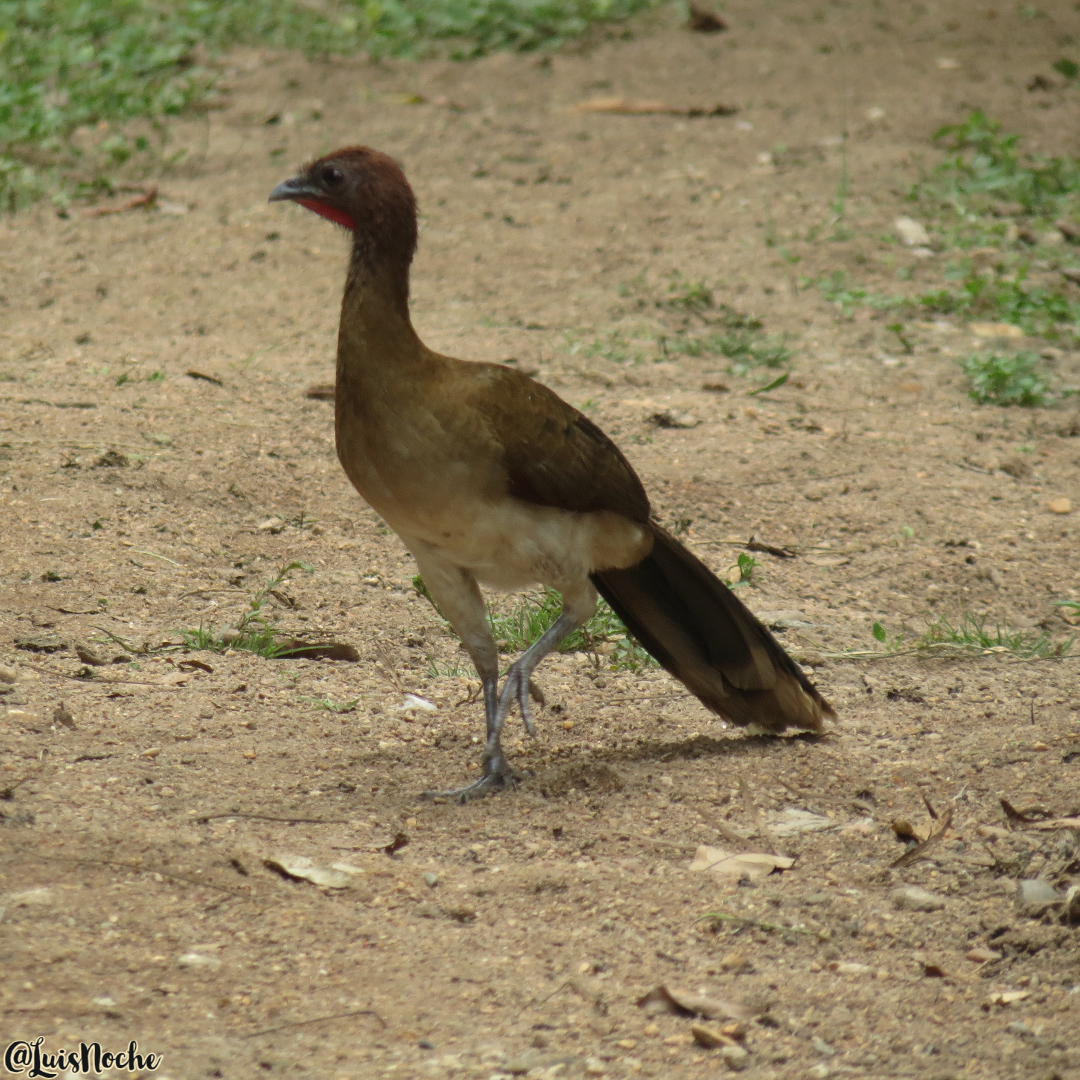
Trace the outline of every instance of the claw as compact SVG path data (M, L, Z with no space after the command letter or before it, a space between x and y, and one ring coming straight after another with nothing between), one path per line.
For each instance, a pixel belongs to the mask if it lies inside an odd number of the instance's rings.
M444 791L428 791L423 793L423 797L427 799L439 798L453 800L462 806L471 799L481 797L496 791L511 789L530 774L511 767L501 753L493 757L485 754L484 767L484 775L472 783L461 788Z

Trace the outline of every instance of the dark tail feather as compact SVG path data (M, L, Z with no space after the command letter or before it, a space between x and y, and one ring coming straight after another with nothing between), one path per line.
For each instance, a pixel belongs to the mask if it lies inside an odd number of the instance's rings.
M753 723L768 731L779 732L790 726L820 732L823 717L836 714L768 630L706 566L660 526L652 525L656 540L649 556L635 567L597 572L590 576L597 589L649 653L715 713L742 727Z

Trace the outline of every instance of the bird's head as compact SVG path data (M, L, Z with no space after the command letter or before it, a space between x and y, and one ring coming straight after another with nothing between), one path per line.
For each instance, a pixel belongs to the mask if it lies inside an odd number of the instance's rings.
M354 251L366 260L411 260L415 250L417 234L415 197L399 165L385 154L362 145L338 150L310 163L296 176L279 184L270 194L269 201L291 200L351 231L354 237Z

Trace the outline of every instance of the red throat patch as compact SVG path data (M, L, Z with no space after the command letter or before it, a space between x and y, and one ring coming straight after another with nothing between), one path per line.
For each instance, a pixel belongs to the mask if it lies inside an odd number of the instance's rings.
M297 199L296 202L313 212L352 231L356 228L355 223L347 213L320 201L313 199Z

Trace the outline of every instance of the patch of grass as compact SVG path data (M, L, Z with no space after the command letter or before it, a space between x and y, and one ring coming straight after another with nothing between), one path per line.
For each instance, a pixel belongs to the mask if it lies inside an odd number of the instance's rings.
M438 53L461 59L495 51L553 48L585 32L592 24L622 21L656 0L346 0L317 7L299 0L160 0L6 0L0 7L0 207L12 212L50 193L63 203L71 196L113 190L118 169L154 172L177 160L168 150L171 121L207 103L221 75L213 59L237 43L303 50L310 55L346 55L362 50L372 56L418 56Z
M850 316L856 308L865 306L880 310L890 310L901 306L906 302L900 297L891 297L871 292L860 286L851 283L846 272L837 270L816 280L809 278L801 278L799 284L802 289L816 284L826 301L839 307L843 316Z
M1003 263L983 273L976 272L970 261L966 260L945 272L946 280L958 281L958 287L933 290L916 297L916 303L927 313L956 314L966 317L977 316L1018 326L1027 334L1052 339L1063 337L1080 338L1080 304L1058 290L1028 283L1029 266L1025 259L1009 267Z
M179 634L186 648L195 651L223 652L229 649L248 651L267 659L278 659L289 655L290 651L282 640L285 636L275 627L278 621L266 608L268 600L279 593L289 574L298 569L311 573L311 567L298 560L284 565L250 598L248 610L243 613L233 627L219 630L212 623L202 624L196 629L179 630Z
M494 637L501 652L516 654L522 652L538 640L556 621L562 609L562 598L557 591L546 588L540 591L524 594L507 612L499 612L489 607L489 617ZM620 619L604 601L600 600L596 612L583 629L568 636L560 645L559 652L590 651L605 657L614 670L638 670L656 663L650 655L633 639ZM438 615L445 620L421 575L412 578L413 588L432 605ZM438 662L433 659L429 661L430 674L469 675L470 671L438 671Z
M1019 152L1020 135L1002 133L1000 124L976 109L963 123L941 127L933 136L933 141L943 147L949 156L913 192L915 197L928 194L959 209L983 209L992 201L1017 202L1027 214L1053 215L1062 211L1067 202L1080 191L1080 162L1070 157L1038 158Z
M1021 351L1014 354L980 353L970 355L961 363L970 381L969 397L981 404L993 404L1005 406L1039 407L1047 403L1049 389L1039 370L1041 361L1035 352Z
M972 654L1008 653L1022 659L1039 659L1066 655L1070 650L1074 639L1053 643L1047 634L1024 630L1013 630L996 625L988 630L985 618L966 613L954 624L944 616L936 617L914 644L917 651L955 651Z
M428 657L428 664L427 673L430 678L446 677L469 678L475 679L477 674L470 661L465 660L441 661L433 657Z
M343 703L335 703L332 698L326 697L321 698L315 697L306 697L302 696L299 700L311 703L321 709L336 714L343 714L355 711L359 703L359 698Z
M1068 655L1075 638L1053 642L1047 634L1033 631L1010 629L997 625L989 629L985 617L964 612L955 623L942 614L934 617L920 636L910 641L901 633L891 638L882 622L875 622L871 630L873 638L885 647L886 654L904 655L917 654L936 655L949 654L974 656L979 655L1008 654L1024 660L1053 658ZM866 656L883 655L873 653L857 653L852 655Z
M652 338L639 335L627 334L620 330L613 330L602 336L588 341L575 339L572 335L567 335L567 351L572 355L580 355L587 358L598 357L618 364L640 364L650 358L652 353Z

